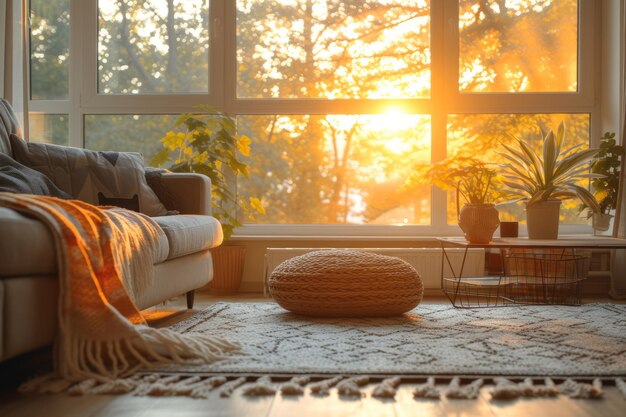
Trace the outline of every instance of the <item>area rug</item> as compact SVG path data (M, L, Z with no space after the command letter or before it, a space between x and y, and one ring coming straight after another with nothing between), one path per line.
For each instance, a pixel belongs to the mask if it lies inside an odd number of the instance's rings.
M423 304L403 316L387 318L335 319L312 318L295 315L271 303L218 303L173 326L174 330L184 333L197 332L207 335L221 336L242 346L242 354L209 365L161 367L159 371L191 374L338 375L460 376L475 377L590 377L626 377L626 305L594 304L573 307L563 306L522 306L475 309L457 309L447 304Z

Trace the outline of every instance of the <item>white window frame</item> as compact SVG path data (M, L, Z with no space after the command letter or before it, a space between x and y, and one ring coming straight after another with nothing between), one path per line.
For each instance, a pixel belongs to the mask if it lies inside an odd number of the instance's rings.
M71 8L70 69L70 99L66 101L29 100L30 111L55 114L68 113L70 120L70 145L84 146L84 115L105 114L173 114L192 111L197 104L207 104L234 115L293 114L380 114L391 106L401 105L407 112L430 115L432 136L431 151L432 161L438 161L446 157L446 126L448 114L470 113L477 114L500 113L585 113L591 116L590 134L592 138L599 138L599 107L594 93L598 87L598 59L600 41L595 29L600 27L601 3L593 0L579 0L579 40L578 91L570 93L459 93L458 85L458 0L431 0L431 74L440 74L431 78L431 98L387 100L317 99L241 99L236 97L237 73L236 50L236 0L210 0L210 61L208 94L118 95L97 95L97 0L70 0ZM393 236L398 237L460 235L459 226L447 224L446 192L433 187L431 225L386 226L382 225L271 225L247 224L237 230L236 236L356 236ZM560 233L591 233L591 227L584 225L561 225Z

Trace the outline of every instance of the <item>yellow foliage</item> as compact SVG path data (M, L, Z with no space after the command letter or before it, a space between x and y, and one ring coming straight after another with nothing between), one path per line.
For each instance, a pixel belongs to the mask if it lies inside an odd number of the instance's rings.
M176 133L172 131L168 131L165 136L161 140L164 146L170 150L175 150L185 146L186 133L180 132Z
M266 213L265 209L262 205L259 199L254 197L250 197L249 199L250 203L250 206L256 210L259 213L263 215Z
M241 135L236 144L238 149L241 153L241 154L245 156L249 156L250 154L250 148L251 140L248 136L244 135Z

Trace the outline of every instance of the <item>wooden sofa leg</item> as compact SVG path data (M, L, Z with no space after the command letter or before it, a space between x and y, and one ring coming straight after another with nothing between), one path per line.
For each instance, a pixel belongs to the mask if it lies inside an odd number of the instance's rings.
M192 310L194 303L195 290L192 290L186 293L187 308Z

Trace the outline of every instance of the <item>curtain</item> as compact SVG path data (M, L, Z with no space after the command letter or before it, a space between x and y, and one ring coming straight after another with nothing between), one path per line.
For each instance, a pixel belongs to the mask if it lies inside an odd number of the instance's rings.
M7 28L9 27L7 19L7 0L0 0L0 97L4 97L5 85L5 67L6 61L5 57L6 51L5 46L7 37L6 34Z
M626 15L623 4L621 10L620 42L621 70L620 124L618 132L621 134L621 144L626 146L626 40L624 39L626 35ZM612 276L611 283L610 296L619 299L626 299L626 250L616 250L614 253L611 271ZM620 188L618 196L618 206L616 212L614 232L614 236L621 238L626 238L626 158L622 158L622 163L620 181Z

